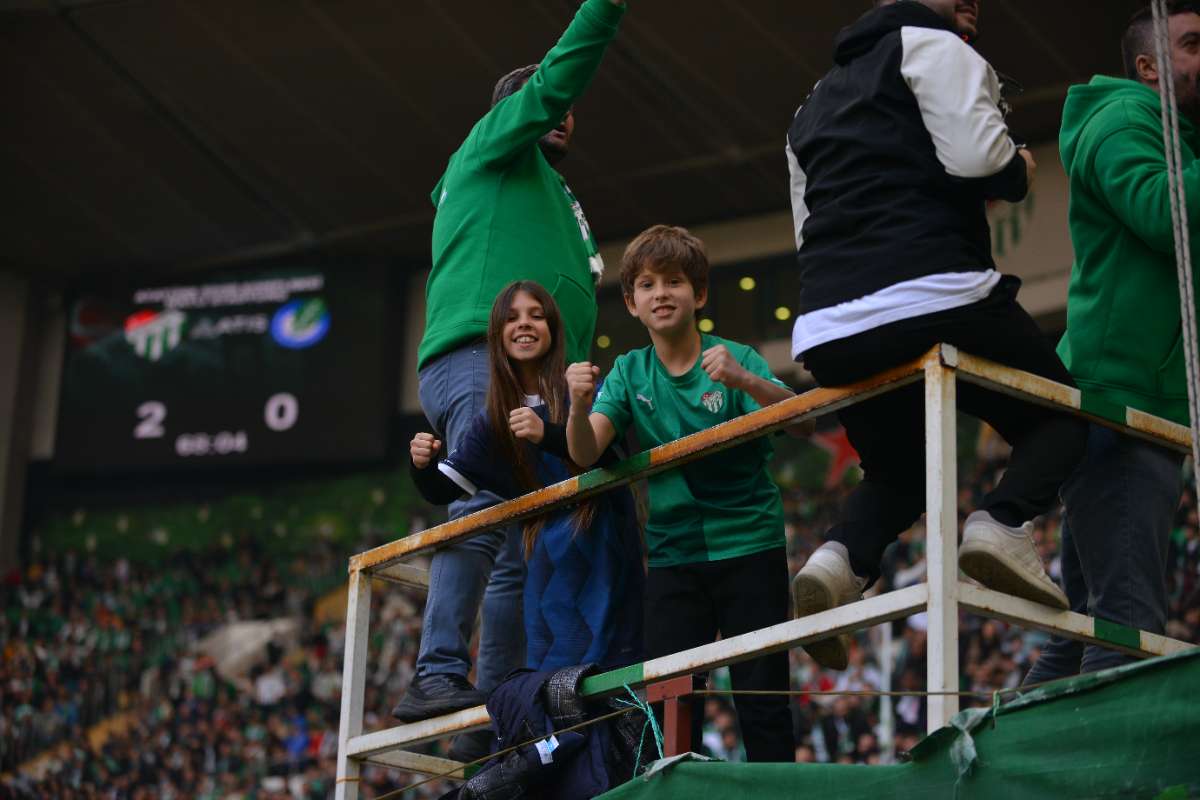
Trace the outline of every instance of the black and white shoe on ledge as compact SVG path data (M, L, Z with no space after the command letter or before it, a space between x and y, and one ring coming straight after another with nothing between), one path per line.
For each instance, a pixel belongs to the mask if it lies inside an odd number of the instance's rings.
M402 700L392 711L392 716L405 723L409 723L443 715L484 704L487 697L463 677L452 673L442 673L415 677Z
M1019 527L1004 525L987 512L980 510L971 514L964 523L962 544L959 551L959 567L967 575L990 589L1062 610L1068 610L1070 605L1066 595L1046 573L1032 537L1033 526L1031 521Z
M867 579L856 576L851 568L848 551L842 543L830 541L824 544L814 552L793 580L791 587L796 619L860 600ZM844 634L801 645L805 651L822 667L843 671L848 665L848 636Z

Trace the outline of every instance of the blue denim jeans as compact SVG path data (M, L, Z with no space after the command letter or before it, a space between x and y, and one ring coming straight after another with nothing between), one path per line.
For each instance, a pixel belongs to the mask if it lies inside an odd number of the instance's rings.
M453 673L466 677L470 670L469 643L482 598L482 625L475 682L478 689L489 693L509 671L524 664L523 588L525 571L520 528L515 524L505 529L478 534L470 539L435 552L431 562L429 591L425 608L416 671L418 676ZM427 419L441 436L445 452L452 450L484 407L489 378L487 346L481 341L461 347L428 363L419 373L419 398ZM501 502L498 496L482 490L475 496L449 504L449 519L455 519Z
M1182 493L1182 455L1098 425L1090 425L1084 460L1063 486L1064 515L1061 546L1062 582L1073 611L1159 634L1164 632L1167 617L1166 562L1169 535ZM1117 666L1136 659L1121 652L1053 636L1024 681L1029 684Z

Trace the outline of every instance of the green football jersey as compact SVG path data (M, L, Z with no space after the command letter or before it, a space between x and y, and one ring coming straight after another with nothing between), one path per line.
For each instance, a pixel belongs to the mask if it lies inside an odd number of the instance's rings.
M766 467L774 448L765 436L649 478L649 517L646 528L650 567L661 567L739 557L784 545L782 504L779 491ZM714 426L761 408L750 395L710 379L699 361L683 376L671 376L659 359L652 345L620 356L605 379L592 410L609 418L620 436L632 425L642 447L650 448ZM756 375L784 386L771 372L765 360L751 347L708 335L701 335L702 351L723 343L741 366Z

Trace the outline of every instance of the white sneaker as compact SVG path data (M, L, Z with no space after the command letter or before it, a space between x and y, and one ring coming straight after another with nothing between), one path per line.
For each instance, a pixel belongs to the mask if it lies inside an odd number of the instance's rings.
M791 588L796 618L831 609L860 599L866 580L855 575L852 571L846 546L837 542L827 542L814 552L792 582ZM801 645L820 666L838 670L844 670L848 664L848 635L837 636Z
M963 572L988 588L1066 611L1070 606L1064 593L1046 573L1041 559L1036 550L1032 536L1032 522L1027 522L1019 528L1005 526L985 511L976 511L969 516L964 524L962 545L959 552L959 566Z

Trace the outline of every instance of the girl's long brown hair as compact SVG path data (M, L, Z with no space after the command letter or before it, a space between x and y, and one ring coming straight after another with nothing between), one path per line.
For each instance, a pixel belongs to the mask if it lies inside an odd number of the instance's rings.
M547 407L549 421L558 425L566 422L568 391L565 376L565 336L560 312L552 295L535 281L516 281L504 288L497 297L491 309L487 337L490 368L490 379L486 402L487 415L493 434L496 457L507 463L513 464L518 486L525 492L542 488L532 462L533 448L515 437L510 430L509 415L511 411L524 405L525 392L504 348L503 331L516 295L521 292L527 293L542 306L551 339L550 347L538 365L538 393ZM583 531L590 527L595 515L594 501L583 501L572 514L575 531ZM537 516L524 522L524 546L528 558L545 522L545 516ZM573 474L580 472L576 466L568 461L568 469Z

